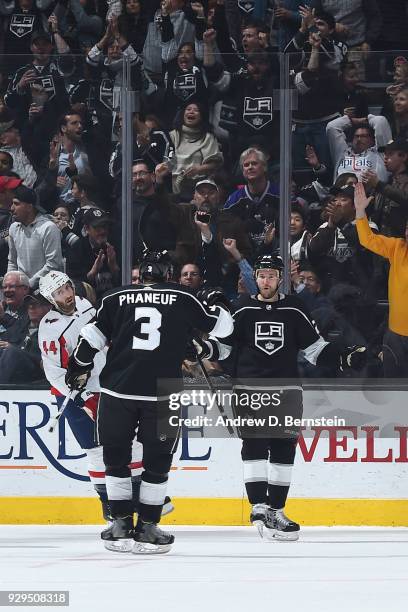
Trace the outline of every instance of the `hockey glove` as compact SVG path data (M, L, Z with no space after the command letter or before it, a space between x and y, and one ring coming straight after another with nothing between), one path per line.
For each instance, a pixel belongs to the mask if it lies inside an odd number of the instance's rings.
M198 356L202 359L206 359L211 356L212 352L212 348L209 342L203 340L197 337L188 343L185 355L186 360L192 362L196 362Z
M85 388L89 378L92 370L94 366L93 362L89 364L85 365L79 365L72 354L69 359L67 371L65 377L65 382L68 387L72 390L77 390L81 391Z
M364 368L367 363L368 359L368 355L367 348L364 346L354 345L356 346L349 347L344 351L340 355L340 370L343 371L349 369L360 371Z
M196 296L203 305L209 307L216 305L226 308L229 312L230 308L230 303L224 292L222 288L218 287L205 287L197 291Z

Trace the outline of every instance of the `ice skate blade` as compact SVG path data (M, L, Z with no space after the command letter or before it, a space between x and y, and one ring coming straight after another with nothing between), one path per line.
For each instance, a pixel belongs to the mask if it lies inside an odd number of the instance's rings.
M265 528L266 541L271 541L294 542L299 539L299 531L295 532L289 532L285 533L277 530Z
M262 539L264 538L264 534L263 531L265 526L263 521L261 520L256 520L252 522L252 526L253 525L257 528L259 535Z
M134 554L143 554L147 555L158 554L164 554L170 551L172 546L171 544L159 545L148 543L138 542L134 542L132 552Z
M128 553L132 552L132 550L134 543L134 539L120 539L118 540L104 540L104 546L107 550L115 552L124 553Z

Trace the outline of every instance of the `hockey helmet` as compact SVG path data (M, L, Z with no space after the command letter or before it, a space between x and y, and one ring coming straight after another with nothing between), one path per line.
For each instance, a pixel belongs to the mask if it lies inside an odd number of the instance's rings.
M139 269L140 278L142 283L146 281L161 281L166 280L167 275L171 268L171 261L167 251L145 251Z
M58 305L53 297L53 293L57 290L65 285L65 284L70 283L73 289L75 290L74 285L68 275L62 272L58 271L49 271L45 276L40 278L39 283L39 293L55 307L58 309Z
M279 271L279 275L283 271L284 267L283 261L280 255L276 254L268 255L265 254L258 257L253 267L254 271L254 275L256 279L258 270L265 269L274 269Z

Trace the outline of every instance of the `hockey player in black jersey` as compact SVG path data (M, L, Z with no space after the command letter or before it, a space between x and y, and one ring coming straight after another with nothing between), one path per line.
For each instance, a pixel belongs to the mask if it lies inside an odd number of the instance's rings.
M362 367L365 361L365 347L352 347L342 354L334 344L324 341L298 297L278 293L283 265L280 256L264 255L257 259L254 268L255 279L258 287L257 295L245 295L238 300L233 316L235 329L231 335L221 341L210 339L195 344L200 357L214 360L225 359L233 351L233 373L236 383L234 390L239 397L245 392L248 397L259 397L261 391L270 392L279 391L279 415L291 414L299 418L302 414L302 390L298 382L297 356L300 349L312 364L336 364L341 369ZM299 525L285 516L284 509L291 481L291 474L296 452L297 432L293 428L253 431L248 428L241 428L242 452L245 485L249 501L252 505L251 522L257 526L261 536L265 533L269 539L297 540L299 536ZM236 416L247 416L249 408L242 408L239 398L234 408ZM266 413L273 410L273 402L266 409Z
M93 365L93 359L97 352L109 345L106 364L100 375L101 394L98 411L98 436L103 448L109 506L114 520L113 525L102 533L103 540L135 540L133 553L148 553L167 552L174 540L173 536L162 531L157 527L166 493L168 475L178 440L178 432L172 437L158 434L158 420L162 409L168 409L168 399L159 395L158 384L159 379L174 379L182 384L181 368L187 345L194 328L221 338L229 336L233 328L232 317L227 310L219 305L208 308L182 286L167 282L170 265L161 253L148 253L140 267L141 285L131 285L110 291L103 298L94 323L83 328L76 348L70 361L66 381L71 388L81 388ZM138 520L135 530L133 523L132 491L128 464L136 426L139 441L143 443L143 470L139 496Z

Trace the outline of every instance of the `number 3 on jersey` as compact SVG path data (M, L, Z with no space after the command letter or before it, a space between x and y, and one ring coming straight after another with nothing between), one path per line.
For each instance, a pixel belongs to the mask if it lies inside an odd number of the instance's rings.
M135 308L135 322L138 322L141 318L146 320L140 323L140 334L147 336L144 339L133 335L133 342L132 349L139 350L147 350L151 351L157 348L160 344L161 337L160 336L160 329L162 321L162 315L156 308L146 307Z

